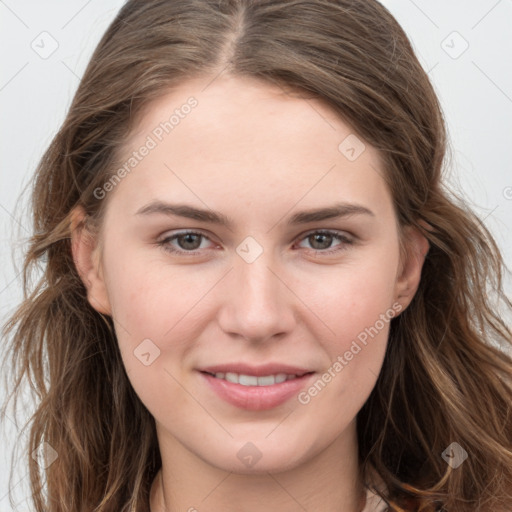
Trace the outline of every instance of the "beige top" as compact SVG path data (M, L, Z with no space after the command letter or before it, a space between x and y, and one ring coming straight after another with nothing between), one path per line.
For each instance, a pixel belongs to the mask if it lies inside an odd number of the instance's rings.
M365 506L361 512L387 512L387 505L385 501L377 494L368 488L366 496L366 502ZM374 467L370 467L369 474L371 481L375 487L381 491L385 491L386 487L384 482L373 468Z
M362 512L387 512L387 505L383 499L368 489L366 499L366 505Z

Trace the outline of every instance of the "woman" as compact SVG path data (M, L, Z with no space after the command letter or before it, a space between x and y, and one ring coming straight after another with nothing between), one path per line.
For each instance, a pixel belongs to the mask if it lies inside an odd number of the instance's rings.
M510 309L500 278L504 264L493 238L476 216L446 192L442 180L446 132L437 98L402 29L379 2L351 0L283 1L127 1L92 55L65 122L38 166L34 191L34 237L24 265L26 276L40 259L46 258L44 275L5 327L16 372L13 393L32 372L41 401L31 424L29 453L43 445L43 456L29 460L34 501L37 511L294 511L511 511L512 503L511 333L486 295L489 284ZM41 468L48 488L41 493Z

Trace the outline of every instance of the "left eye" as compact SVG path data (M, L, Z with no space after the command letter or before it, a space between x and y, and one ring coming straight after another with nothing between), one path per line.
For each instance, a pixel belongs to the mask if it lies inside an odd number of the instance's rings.
M328 254L345 249L347 245L353 244L353 240L348 236L343 233L332 231L316 231L306 234L300 241L307 241L314 246L310 249L318 253ZM157 243L167 252L193 255L198 253L197 250L201 248L201 239L209 240L205 235L199 232L188 231L175 234L168 237ZM330 248L335 240L339 242L334 249ZM172 242L177 242L178 247L171 245ZM320 245L316 247L313 245Z
M353 244L353 240L344 234L330 231L316 231L306 235L303 240L308 240L310 244L314 245L318 243L320 247L313 247L314 252L321 252L325 254L329 254L335 252L345 249L347 245ZM332 242L336 240L341 243L336 245L334 249L330 249Z

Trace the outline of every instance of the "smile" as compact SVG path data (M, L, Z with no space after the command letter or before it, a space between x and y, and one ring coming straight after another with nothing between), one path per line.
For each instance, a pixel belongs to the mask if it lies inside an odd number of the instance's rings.
M221 372L211 373L204 371L197 372L206 384L207 388L223 401L238 408L253 411L269 410L283 404L299 394L311 381L316 372L311 372L300 375L282 373L257 376L230 372Z
M214 374L208 373L218 379L222 379L235 384L239 384L245 386L269 386L281 383L290 380L296 379L298 375L281 373L272 375L258 376L242 374L231 372L224 373L222 372L218 372Z

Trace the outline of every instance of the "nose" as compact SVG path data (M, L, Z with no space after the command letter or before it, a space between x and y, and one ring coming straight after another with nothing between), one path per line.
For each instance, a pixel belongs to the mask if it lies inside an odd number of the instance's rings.
M238 336L254 342L263 342L271 338L291 332L296 324L296 313L295 306L297 299L293 292L287 285L285 277L265 251L261 256L251 263L246 262L241 258L235 257L234 267L229 273L224 284L222 306L218 316L218 321L221 329L232 336Z

